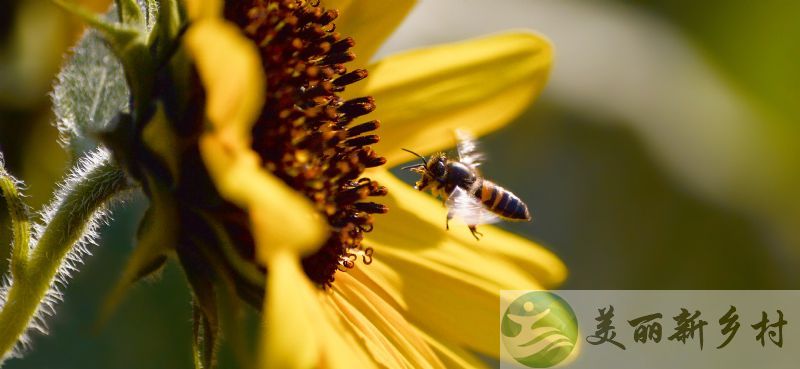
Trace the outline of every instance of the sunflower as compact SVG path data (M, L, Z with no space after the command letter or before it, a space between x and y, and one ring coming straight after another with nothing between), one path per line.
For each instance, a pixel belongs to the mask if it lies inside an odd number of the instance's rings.
M528 32L513 32L399 54L368 64L381 43L413 7L413 1L363 1L251 0L247 1L187 0L184 9L174 0L148 0L146 13L132 0L117 1L118 25L61 0L53 0L99 29L121 64L130 93L127 106L109 123L93 128L106 147L68 179L63 212L45 227L35 252L45 253L57 246L59 257L48 259L49 275L35 269L37 294L13 306L28 318L6 337L10 346L37 312L60 263L88 226L75 227L132 182L138 184L150 201L138 234L139 242L110 301L116 301L126 286L158 269L170 257L177 256L193 292L194 344L197 367L213 367L220 320L228 298L244 300L263 312L261 363L264 368L351 367L482 367L476 354L499 356L499 290L547 288L560 284L567 272L557 257L538 245L490 226L479 243L464 228L446 232L439 203L393 177L387 169L410 159L399 149L405 146L423 154L448 147L455 127L481 135L508 123L542 90L553 55L548 41ZM49 232L63 231L70 237L48 237ZM380 121L371 118L377 106Z
M206 116L210 123L200 139L201 154L221 195L249 213L258 259L267 269L262 356L263 367L483 367L473 352L498 357L499 324L497 310L500 290L554 287L565 278L565 267L552 253L533 243L493 227L486 227L484 240L476 242L466 230L444 231L442 205L392 176L387 169L410 159L399 149L405 146L425 154L451 146L454 128L466 128L483 135L508 123L542 90L552 61L552 48L544 38L527 32L511 32L468 41L407 52L367 64L380 45L413 6L414 1L251 1L222 4L214 1L187 1L193 23L184 40L207 93ZM380 122L365 120L377 104Z

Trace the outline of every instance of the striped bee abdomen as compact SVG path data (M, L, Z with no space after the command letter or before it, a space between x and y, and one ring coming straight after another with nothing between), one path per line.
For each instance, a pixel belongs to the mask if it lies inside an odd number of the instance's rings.
M511 192L496 184L487 180L483 180L479 189L476 190L475 194L486 207L488 209L494 213L504 218L514 220L530 220L531 218L526 204Z

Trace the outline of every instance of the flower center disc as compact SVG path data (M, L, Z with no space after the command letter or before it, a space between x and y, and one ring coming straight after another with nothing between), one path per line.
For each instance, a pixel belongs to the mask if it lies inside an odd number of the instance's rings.
M381 166L387 161L368 146L377 142L380 138L372 133L380 124L375 120L353 125L354 121L376 109L372 97L362 97L344 101L339 95L347 86L367 77L367 72L361 68L348 72L344 64L356 58L350 49L355 41L334 31L337 10L324 10L317 2L301 0L255 0L251 2L226 1L226 17L236 22L259 47L267 81L265 106L253 130L253 148L262 158L265 168L312 201L331 226L329 238L316 253L303 259L303 268L310 279L322 287L333 283L335 271L353 267L360 256L365 265L372 261L372 249L362 245L363 234L372 230L372 214L387 212L385 205L363 200L371 196L384 196L387 190L370 179L361 176L365 168Z

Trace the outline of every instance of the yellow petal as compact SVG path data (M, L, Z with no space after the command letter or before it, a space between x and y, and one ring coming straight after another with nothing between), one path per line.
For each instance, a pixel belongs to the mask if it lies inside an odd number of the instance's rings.
M502 34L402 53L388 57L369 67L370 75L365 81L348 88L348 96L372 95L378 107L373 117L381 120L381 141L373 148L388 159L388 167L413 159L400 148L407 148L423 154L455 145L453 129L464 128L477 135L482 135L503 126L525 109L542 90L549 74L553 56L551 44L543 37L529 33L515 32Z
M315 303L311 289L302 272L290 253L284 251L276 252L268 265L269 269L268 285L267 290L268 296L265 300L265 316L262 357L262 368L280 367L285 368L312 368L319 361L325 338L315 333L316 322L324 320L322 313L313 310Z
M185 2L189 19L196 20L205 17L221 17L223 2L222 0L186 0Z
M406 311L408 307L401 292L390 286L397 286L402 284L402 276L386 265L378 262L363 268L355 268L348 270L348 273L376 294L389 305L399 311ZM365 273L365 271L370 271L370 273Z
M331 322L331 326L339 339L333 341L328 347L333 353L327 356L329 360L336 360L337 354L354 355L349 361L331 363L324 362L319 367L326 368L338 368L342 369L361 368L379 368L378 364L374 361L363 345L348 329L341 313L334 305L331 291L323 291L317 290L317 300L322 308L327 314L328 321ZM359 365L351 366L355 362Z
M333 300L355 332L371 332L372 336L365 336L366 344L368 348L376 345L383 349L375 354L375 358L385 360L384 364L389 367L430 368L443 368L443 365L414 327L395 309L370 288L348 273L338 273L333 287L334 291Z
M347 273L373 293L381 298L387 305L400 312L409 312L409 306L406 302L401 288L404 284L402 272L389 267L378 259L367 267L358 267L351 269ZM452 341L444 340L430 335L425 331L414 326L415 334L423 338L437 355L446 368L485 368L486 364L469 352L456 345ZM455 302L460 306L468 306L470 302ZM341 279L337 278L337 283Z
M261 367L290 369L327 367L332 368L368 368L372 366L363 353L356 349L353 340L348 340L347 335L340 323L323 307L328 297L311 285L300 267L297 255L284 251L274 253L269 262L268 295L265 301L264 327L262 336Z
M390 212L375 218L376 222L375 230L367 236L369 241L377 241L413 252L437 252L437 246L452 244L461 252L475 253L488 257L496 256L524 271L524 274L546 287L554 287L562 283L566 279L567 269L561 260L553 253L540 245L494 226L484 225L477 227L484 235L480 241L476 241L466 226L456 220L451 221L450 231L445 230L445 223L447 211L443 204L428 194L418 191L383 169L368 171L367 176L377 181L389 189L388 195L381 198L381 202L389 206ZM502 274L494 274L490 277L501 283ZM503 283L507 284L518 279L512 278ZM464 261L457 258L454 262Z
M384 202L392 208L389 213L377 218L374 231L368 235L365 243L375 249L375 262L362 270L373 279L384 284L387 296L403 295L394 303L405 309L406 314L412 322L438 336L492 356L498 356L499 319L497 313L501 289L538 289L552 286L565 278L565 268L557 258L539 246L492 227L485 226L480 229L485 235L481 241L475 241L465 227L452 227L450 232L444 230L446 211L437 201L412 189L384 171L368 174L390 189ZM500 245L509 241L511 245Z
M436 353L447 368L456 369L488 368L488 365L473 354L450 342L445 342L428 335L423 331L419 329L419 334L422 335L431 347Z
M290 247L301 253L315 251L322 242L327 233L327 226L313 206L307 199L264 170L256 153L246 147L241 146L239 141L226 141L226 136L206 134L200 138L200 147L202 158L217 189L223 197L250 213L259 261L265 262L271 252L284 247Z
M351 331L360 339L360 343L369 353L373 361L380 366L388 368L408 368L412 366L395 348L392 343L388 341L381 331L369 322L369 320L355 308L340 296L334 296L329 304L336 310L337 314L341 315L345 324L349 326Z
M514 289L519 287L499 285L459 269L457 265L449 265L428 259L423 255L394 250L384 244L370 243L380 261L372 262L384 264L403 276L400 285L389 285L402 293L408 309L405 313L411 322L435 335L477 351L492 356L498 356L499 319L497 315L501 289ZM483 269L485 273L509 273L496 267L502 263L490 262L471 265L472 269ZM525 289L539 289L542 287L534 281L524 283ZM381 273L377 270L365 273Z
M242 141L248 146L251 128L262 108L265 90L265 80L257 47L243 35L237 27L230 23L217 19L209 18L192 23L184 39L185 45L196 65L206 93L206 114L216 131L224 135L232 135L230 139Z
M339 16L335 22L337 31L346 37L353 37L355 44L353 50L357 56L356 60L348 64L348 69L364 68L371 60L381 45L400 24L416 3L416 1L412 0L374 1L376 0L323 0L322 5L326 8L339 10Z

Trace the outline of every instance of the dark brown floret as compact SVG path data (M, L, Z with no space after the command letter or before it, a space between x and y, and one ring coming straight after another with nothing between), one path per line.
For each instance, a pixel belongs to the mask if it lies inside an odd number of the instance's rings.
M385 205L365 200L369 197L386 195L386 189L368 178L362 177L364 169L383 165L386 161L367 146L378 142L379 137L371 133L379 127L378 120L354 125L354 121L375 110L373 97L362 97L344 101L338 94L349 85L367 77L367 71L359 69L348 72L344 64L355 59L355 54L350 49L356 44L352 38L342 36L335 31L334 21L338 16L338 11L322 9L318 2L299 0L256 1L250 2L226 2L226 17L240 25L247 35L259 45L267 81L265 106L253 131L253 148L261 157L266 168L313 202L320 213L326 216L330 227L329 238L316 254L307 257L301 262L308 277L322 287L333 283L335 271L353 267L359 256L366 265L372 261L372 248L362 246L364 233L371 231L373 226L372 214L384 213L388 210Z
M375 120L357 125L347 129L347 137L353 137L361 135L361 134L375 130L379 127L380 123L376 120Z

